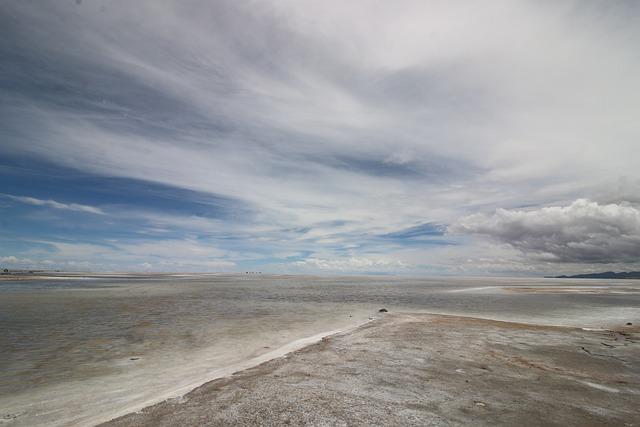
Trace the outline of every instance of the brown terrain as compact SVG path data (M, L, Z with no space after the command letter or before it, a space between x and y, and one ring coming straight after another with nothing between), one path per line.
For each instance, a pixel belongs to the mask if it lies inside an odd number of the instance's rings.
M443 315L389 313L349 333L328 337L318 343L226 378L211 381L179 399L172 399L111 421L104 426L341 425L425 425L640 426L640 328L624 324L615 330L592 331L575 328L539 326Z

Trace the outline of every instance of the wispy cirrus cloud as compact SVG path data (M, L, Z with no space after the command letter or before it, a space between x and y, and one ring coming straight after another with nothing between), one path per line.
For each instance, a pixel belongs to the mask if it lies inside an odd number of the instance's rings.
M105 213L102 209L97 207L75 203L64 203L50 199L42 199L26 196L18 196L6 194L3 194L3 196L11 200L30 205L47 207L55 209L73 211L82 212L100 215L104 215Z

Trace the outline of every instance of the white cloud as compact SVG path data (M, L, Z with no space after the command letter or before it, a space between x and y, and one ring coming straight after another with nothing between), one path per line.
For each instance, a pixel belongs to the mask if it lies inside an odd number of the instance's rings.
M115 246L120 250L127 254L141 256L168 258L166 259L191 257L198 258L208 257L215 258L226 255L226 251L218 249L217 247L190 239L180 240L176 238L171 240L164 240L150 241L131 243L116 243Z
M56 263L52 260L44 259L40 259L22 258L11 255L9 256L0 257L0 267L3 264L10 265L15 268L49 268Z
M46 252L42 254L54 258L57 265L76 266L83 265L87 268L116 271L120 270L169 271L229 271L234 269L236 263L227 257L227 251L222 250L211 244L191 239L152 239L126 242L112 241L107 245L48 241L38 242L53 248L53 252Z
M145 262L141 264L140 265L140 269L141 267L142 271L152 271L153 267L153 266L151 263Z
M23 261L14 256L6 256L4 257L0 257L0 262L10 264L15 264L20 263Z
M74 203L63 203L50 199L41 199L25 196L19 196L4 194L4 196L12 200L31 205L38 206L43 206L62 210L66 210L82 212L95 214L104 215L102 209L92 206Z
M74 243L50 241L41 241L40 244L44 244L53 248L57 259L70 261L77 260L94 260L99 261L114 255L114 247L105 245L82 243Z
M453 232L466 233L482 235L506 243L539 260L568 263L637 263L640 259L640 209L628 204L609 204L603 205L584 199L579 199L567 206L558 206L527 210L515 210L499 209L492 215L476 214L463 218L449 229Z
M303 268L311 268L325 271L348 272L357 272L396 271L408 268L410 265L398 260L391 260L378 258L356 257L351 257L332 259L315 258L311 257L294 263L295 266Z

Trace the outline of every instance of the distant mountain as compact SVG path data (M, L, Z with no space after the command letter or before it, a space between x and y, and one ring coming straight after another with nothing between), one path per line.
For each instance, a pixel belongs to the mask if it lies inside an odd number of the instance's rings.
M640 271L622 272L618 273L610 271L608 272L597 273L581 274L574 275L568 276L566 275L556 276L552 278L576 278L599 279L640 279Z

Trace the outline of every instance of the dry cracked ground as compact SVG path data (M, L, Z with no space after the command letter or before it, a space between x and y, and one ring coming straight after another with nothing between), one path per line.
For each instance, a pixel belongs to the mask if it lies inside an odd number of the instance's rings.
M417 314L388 314L350 333L326 338L321 342L267 363L203 385L182 398L170 400L109 422L107 426L327 425L357 426L362 425L449 425L640 426L640 328L622 325L617 330L589 331L573 328L536 326L452 316Z

